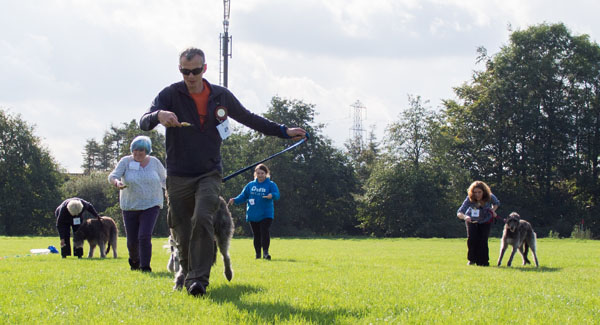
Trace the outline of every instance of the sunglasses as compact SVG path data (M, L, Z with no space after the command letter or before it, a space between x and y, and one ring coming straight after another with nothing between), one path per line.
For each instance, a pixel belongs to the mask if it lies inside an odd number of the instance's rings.
M191 69L193 70L181 68L179 70L182 74L187 76L191 73L194 75L198 75L202 73L204 69L204 67L198 67L200 68Z

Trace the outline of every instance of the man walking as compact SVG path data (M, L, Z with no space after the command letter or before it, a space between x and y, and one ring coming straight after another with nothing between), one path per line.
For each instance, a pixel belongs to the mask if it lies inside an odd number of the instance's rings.
M222 141L229 135L228 117L266 135L297 139L305 137L306 132L300 128L288 128L284 125L277 124L247 110L228 89L210 83L203 78L206 68L205 56L202 50L195 48L188 48L179 56L179 70L183 76L183 81L175 83L163 89L154 100L146 113L141 117L140 124L141 129L147 131L156 127L159 123L166 127L166 151L168 207L167 221L180 253L181 272L176 275L174 289L181 289L184 285L190 295L203 296L209 283L209 278L214 252L214 237L213 218L219 206L219 195L221 187L222 169L220 149Z

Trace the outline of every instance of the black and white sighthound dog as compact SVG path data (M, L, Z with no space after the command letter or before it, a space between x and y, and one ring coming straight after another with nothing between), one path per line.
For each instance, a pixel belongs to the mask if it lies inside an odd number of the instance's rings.
M213 266L216 262L217 254L217 246L223 258L224 266L224 275L229 282L233 277L233 270L231 266L231 260L229 254L230 241L233 235L234 229L234 223L230 212L224 199L220 197L219 209L216 214L213 223L216 240L216 244L214 249ZM171 255L166 268L171 272L176 273L174 282L175 282L174 289L178 290L183 287L184 280L186 275L180 266L179 251L177 247L178 243L174 240L172 236L169 236L169 244L171 251Z
M532 253L536 267L539 267L537 256L536 235L530 223L520 219L520 215L513 211L506 220L506 223L503 232L501 243L500 254L497 265L500 266L502 261L503 256L508 245L512 245L513 249L506 265L510 267L514 256L518 248L523 260L523 265L531 264L527 257L528 251L530 248Z

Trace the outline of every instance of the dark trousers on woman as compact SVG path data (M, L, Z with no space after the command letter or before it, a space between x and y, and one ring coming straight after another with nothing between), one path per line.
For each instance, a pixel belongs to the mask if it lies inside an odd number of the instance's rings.
M131 211L122 211L127 240L127 245L129 253L129 262L132 270L140 269L143 271L151 271L150 265L152 250L151 236L160 210L158 206L146 209L147 210Z
M467 256L470 263L482 266L489 266L489 255L488 240L491 228L491 223L466 223L467 235L468 256Z
M60 239L63 240L65 245L61 247L61 255L64 259L67 256L71 256L70 236L71 228L72 228L74 234L81 225L77 225L63 224L62 223L57 225L58 230ZM83 248L74 248L74 256L81 258L83 255Z
M270 244L270 229L273 219L267 218L257 222L250 222L253 234L254 240L253 242L257 258L260 258L261 250L262 249L264 258L270 254L268 252Z

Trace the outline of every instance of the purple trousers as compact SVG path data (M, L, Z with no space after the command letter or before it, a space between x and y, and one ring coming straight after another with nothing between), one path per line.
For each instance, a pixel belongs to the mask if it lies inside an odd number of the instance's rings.
M160 209L158 206L154 206L145 210L131 211L122 211L127 240L127 246L131 263L139 265L142 268L149 268L152 254L152 248L151 237Z

